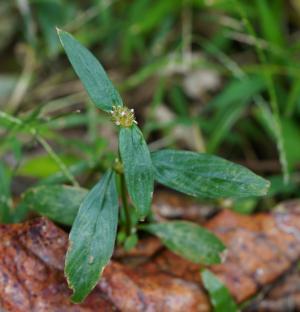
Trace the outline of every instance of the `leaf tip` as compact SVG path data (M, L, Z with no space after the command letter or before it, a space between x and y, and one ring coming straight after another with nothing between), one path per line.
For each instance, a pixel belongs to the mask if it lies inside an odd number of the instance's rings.
M73 293L71 297L71 301L75 303L77 303L76 298L76 291L75 287L71 281L69 274L69 272L68 272L66 267L65 266L64 275L65 277L69 288L71 289ZM73 298L74 296L75 298L75 299Z
M61 36L63 32L63 30L59 29L61 28L56 27L56 31L59 38L59 40L62 46L64 46L63 41Z
M56 31L59 36L62 31L61 29L56 26L55 29L56 27Z
M56 31L62 46L64 47L63 36L63 35L67 35L68 33L57 27L56 26Z
M271 182L268 180L264 179L264 185L262 189L261 188L261 193L263 196L268 194L269 190L271 186Z
M82 296L78 295L76 291L74 291L73 295L71 297L71 301L76 304L78 304L82 302L85 298L82 298Z
M228 250L224 245L224 248L222 252L220 254L220 260L222 261L220 261L222 264L227 260L228 256Z

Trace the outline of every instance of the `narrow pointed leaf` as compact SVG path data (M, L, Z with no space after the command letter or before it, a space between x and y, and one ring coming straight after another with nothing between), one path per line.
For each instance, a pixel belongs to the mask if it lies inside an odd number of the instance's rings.
M81 302L90 292L96 285L104 268L111 257L114 247L116 235L118 219L118 197L115 182L115 177L112 171L108 171L87 195L80 206L78 214L75 220L70 235L70 239L69 248L66 257L65 272L69 285L73 290L72 300L75 302Z
M8 171L4 164L0 160L0 223L9 223L11 218L10 213L12 201L11 196L11 189L10 191L11 183L11 176Z
M76 73L80 79L91 99L97 107L105 111L110 111L113 105L119 106L123 106L122 100L118 92L113 85L102 66L92 53L78 42L73 36L66 32L58 30L58 34L63 47Z
M138 127L135 125L129 128L121 128L119 135L119 147L124 169L125 179L129 194L134 204L138 211L139 216L142 217L146 216L149 212L153 194L154 180L154 176L151 158L147 145L141 132Z
M87 193L87 190L79 187L75 187L64 185L42 185L29 189L23 196L23 200L22 202L26 205L28 209L35 211L42 215L47 217L57 222L68 225L72 225L74 220L76 216L80 205Z
M224 197L240 197L261 196L266 194L270 184L268 181L258 176L248 169L242 166L213 155L198 153L188 151L162 150L157 152L152 153L152 160L155 173L155 179L160 183L181 192L197 197L217 198Z
M196 263L208 264L219 263L221 262L220 254L225 248L222 242L213 234L204 228L191 222L183 221L172 221L163 223L151 224L142 226L141 228L159 237L166 246L175 253L187 259Z
M203 283L209 294L213 307L213 311L216 312L225 312L223 311L237 312L238 308L234 300L230 294L228 290L224 285L213 273L208 270L204 270L201 274L202 279Z

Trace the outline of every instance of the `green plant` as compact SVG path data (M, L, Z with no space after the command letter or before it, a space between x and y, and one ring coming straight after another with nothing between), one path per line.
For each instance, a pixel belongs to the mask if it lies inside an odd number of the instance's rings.
M207 290L210 296L210 298L212 305L214 309L212 310L215 312L225 312L223 311L237 312L238 308L236 304L230 294L228 290L224 285L213 273L208 270L204 270L201 272L201 276L204 286Z
M108 113L119 133L119 147L116 159L109 167L90 192L77 186L49 185L36 187L26 192L22 203L59 222L72 226L65 266L65 272L69 285L73 290L73 302L81 302L95 286L112 255L118 231L118 241L129 249L137 242L137 230L145 231L158 236L166 246L174 252L196 263L211 264L220 262L225 247L219 239L207 230L198 225L184 221L173 221L161 223L151 223L149 217L154 188L154 181L194 197L210 198L230 197L234 198L266 195L270 183L244 167L215 156L188 151L164 150L150 152L135 118L134 111L124 105L121 97L107 76L102 66L94 56L68 33L58 29L59 38L74 69L96 107ZM122 206L119 211L119 197Z

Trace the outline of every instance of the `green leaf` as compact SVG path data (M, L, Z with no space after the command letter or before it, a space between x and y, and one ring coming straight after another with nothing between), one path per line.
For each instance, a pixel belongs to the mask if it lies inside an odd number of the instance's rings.
M91 99L97 107L105 111L110 111L113 105L122 106L123 104L122 100L118 92L113 85L102 66L92 53L78 42L73 36L66 32L57 29L60 40L71 63L74 69L84 86Z
M69 186L65 185L42 185L29 189L23 196L23 201L30 210L33 210L44 216L45 216L57 222L68 225L72 225L74 220L76 216L80 205L88 191L82 188Z
M11 214L10 214L12 206L11 191L11 175L9 171L6 167L5 164L0 161L0 223L9 223L11 220Z
M285 148L288 165L290 170L296 170L300 162L300 150L299 148L295 148L295 142L300 142L300 129L299 124L295 121L289 118L285 118L287 119L282 119L282 131L284 144L284 148Z
M58 165L49 154L41 154L39 155L30 157L24 160L21 164L17 171L18 176L19 175L32 177L39 178L45 178L56 173L61 172L60 168ZM76 158L71 156L65 155L59 155L59 157L62 161L68 167L72 165L76 162Z
M276 146L279 154L279 158L281 165L283 173L285 183L288 183L289 179L289 170L290 164L288 163L289 159L287 155L283 130L283 127L281 118L272 112L268 106L262 101L257 103L259 108L255 111L256 117L260 123L264 126L271 138L276 142Z
M296 174L291 176L291 179L287 182L289 183L285 183L284 178L282 175L277 175L271 176L269 177L271 184L271 185L270 189L268 193L268 197L278 196L279 195L287 197L295 196L296 193L297 195L298 187L298 179L297 172Z
M194 223L185 221L173 221L169 222L145 225L141 226L141 229L145 230L159 237L166 246L175 253L187 259L196 263L211 264L221 262L220 253L226 248L223 244L214 234Z
M81 205L70 234L70 239L69 248L66 257L65 272L69 285L74 291L72 298L73 302L80 302L84 300L97 283L104 269L111 257L113 252L117 230L118 218L118 197L115 180L115 176L110 169L86 196Z
M8 224L13 223L17 223L22 222L25 218L27 213L27 209L22 204L22 202L14 206L11 191L12 174L5 164L5 163L0 161L0 223Z
M257 12L259 18L259 22L262 29L262 33L264 38L272 44L276 46L284 48L285 47L284 36L283 37L284 31L284 27L282 22L280 22L284 20L283 13L284 15L284 8L283 6L284 2L278 1L256 0ZM270 52L274 51L270 48Z
M125 239L124 246L124 250L128 252L137 245L138 241L138 237L136 233L132 234Z
M211 302L213 306L213 311L216 312L225 312L223 311L237 312L238 310L237 306L235 302L231 296L228 290L223 284L213 273L208 270L204 270L201 274L202 280L210 296Z
M129 194L135 207L136 207L140 217L146 216L149 212L153 194L154 182L154 176L151 158L147 145L141 132L137 126L134 125L129 128L121 128L119 135L119 149L124 168L125 179Z
M268 181L258 176L246 168L221 158L212 155L187 151L166 150L163 150L152 153L152 160L155 171L155 179L160 183L181 192L197 197L217 198L224 197L240 197L261 196L266 194L270 184Z
M206 105L206 109L211 111L213 109L214 112L208 123L209 139L207 143L207 151L210 153L214 153L223 141L229 138L230 131L237 121L241 119L242 114L244 113L252 99L263 90L265 89L265 83L262 77L254 75L240 79L233 79L225 86L223 91L219 95L215 97Z
M39 28L43 36L44 41L47 45L47 49L45 51L49 56L53 56L58 50L60 46L55 29L55 25L61 25L65 24L73 18L75 12L75 8L71 3L67 5L61 1L53 0L41 0L37 1L32 1L32 9L36 18L38 22Z
M265 84L264 79L260 76L253 75L248 77L244 79L233 79L226 85L221 93L215 97L206 105L206 109L210 110L213 108L217 110L217 114L224 114L229 107L229 106L234 104L244 106L254 96L258 94L265 89Z
M163 0L165 1L160 1L156 3L150 1L149 6L145 11L144 9L144 14L139 13L134 22L134 27L130 27L135 31L133 31L134 35L144 33L149 31L161 23L169 14L174 13L182 8L182 1L178 0Z
M225 139L229 137L230 131L232 128L241 117L245 108L243 105L230 105L226 111L223 115L219 114L218 114L213 122L215 126L209 137L208 143L206 148L209 153L214 153L220 145L224 140Z

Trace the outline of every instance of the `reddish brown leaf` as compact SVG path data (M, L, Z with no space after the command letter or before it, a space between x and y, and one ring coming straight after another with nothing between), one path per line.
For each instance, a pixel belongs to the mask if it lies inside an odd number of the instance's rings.
M41 218L18 225L0 226L0 305L7 311L21 312L34 311L114 311L118 310L126 312L153 311L210 311L210 305L200 282L199 266L183 259L164 249L156 239L148 238L143 249L143 241L127 256L134 258L143 257L143 263L133 266L126 265L112 261L106 268L98 286L82 305L74 305L69 301L70 291L67 286L62 272L68 236L51 222ZM224 263L210 267L225 283L239 303L252 296L264 286L273 282L295 263L300 257L300 204L294 204L290 210L282 209L271 214L259 214L252 216L242 216L229 211L223 211L207 223L207 227L218 235L229 248ZM282 300L278 304L284 305L283 299L276 297L276 292L265 300ZM297 307L299 295L295 290L293 296L293 303ZM126 264L126 259L121 258L126 254L119 252L118 259Z
M134 248L129 251L125 251L122 247L117 247L114 253L114 258L133 257L139 257L148 258L150 257L161 249L163 248L163 246L159 239L155 237L146 237L145 239L141 240L139 240L137 244Z
M300 272L292 272L285 277L285 278L280 280L270 291L266 292L265 296L257 299L249 304L245 310L245 312L271 312L294 311L300 311Z
M83 304L79 305L72 304L69 299L71 292L68 288L62 272L67 243L67 234L46 219L41 218L20 225L0 226L0 305L6 311L19 312L38 311L36 312L51 311L57 311L61 312L68 311L85 311L113 311L113 307L103 296L100 291L93 292Z
M153 203L152 208L154 215L157 220L174 219L181 219L190 220L199 223L203 223L209 215L216 211L216 208L211 205L200 203L193 199L187 196L182 195L178 193L173 193L166 191L160 191L155 194L153 199Z
M180 311L200 312L210 311L209 304L204 291L196 284L179 278L173 277L168 274L155 272L155 274L150 273L145 270L136 271L117 263L112 262L105 270L99 286L110 299L121 311L128 312L158 311L163 312L175 311L182 312Z
M225 261L219 265L214 265L209 268L224 282L238 302L242 302L252 296L264 286L273 282L293 265L300 257L300 202L291 209L291 204L288 204L289 210L276 211L271 214L259 214L252 216L243 216L227 210L220 213L207 223L207 227L215 233L224 242L228 249L225 255ZM199 266L194 264L175 255L169 251L165 250L158 254L148 262L142 265L139 269L150 271L154 274L157 272L165 272L187 280L197 282L199 278Z
M215 265L211 268L225 283L239 303L255 294L258 289L267 284L272 282L288 269L300 256L300 235L298 234L300 229L300 213L296 210L288 212L275 212L271 214L259 214L252 216L242 216L229 211L223 211L208 223L207 227L218 235L223 241L227 247L228 251L225 262L219 265Z
M193 263L177 255L166 249L165 249L146 263L137 268L137 270L144 271L154 274L157 272L164 272L186 280L194 282L199 283L200 279L200 268L199 264Z
M42 218L19 225L0 226L0 306L7 311L21 312L36 311L40 312L47 311L97 311L102 312L120 310L125 312L144 311L209 311L209 305L205 294L199 285L163 273L139 272L112 261L107 267L98 288L93 291L83 305L73 305L69 299L71 292L67 287L62 271L67 243L67 235L52 223ZM150 246L152 246L146 253L161 245L151 240ZM139 256L143 253L138 248L134 255Z

